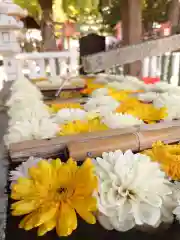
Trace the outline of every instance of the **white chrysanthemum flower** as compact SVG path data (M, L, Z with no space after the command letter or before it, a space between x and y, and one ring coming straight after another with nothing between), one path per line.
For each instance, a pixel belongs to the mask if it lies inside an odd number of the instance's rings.
M168 116L165 118L168 120L179 119L180 117L180 108L178 103L180 102L180 96L174 95L170 95L167 93L163 93L165 94L160 94L158 98L154 99L153 104L156 108L166 107L167 108Z
M94 90L91 95L94 99L94 97L105 96L109 96L109 92L108 88L100 88L95 90Z
M43 96L39 89L26 78L25 77L20 79L19 79L13 82L13 84L11 88L11 92L13 93L12 96L18 92L21 92L22 95L26 93L26 95L33 95L40 99L41 97L41 100Z
M151 102L157 98L159 94L154 92L149 92L145 93L141 93L137 95L137 98L141 101L147 102Z
M13 120L10 120L10 124L8 128L8 133L5 135L4 140L7 146L9 146L9 144L16 143L27 140L42 139L50 138L55 137L57 133L59 130L59 126L50 119L48 118L36 119L38 118L32 118L31 120L27 120L25 119L14 123Z
M25 119L30 120L33 118L38 118L36 119L45 118L50 118L51 115L50 114L48 110L48 107L42 102L38 102L36 99L36 103L35 101L33 105L32 102L29 102L29 105L24 103L23 100L21 104L15 104L8 110L8 114L11 120L10 121L10 122L14 121L12 122L20 121L20 120L24 121Z
M179 222L180 220L180 182L175 182L174 185L174 197L176 200L177 206L174 208L173 213L176 217Z
M110 96L97 96L99 97L90 98L86 103L84 106L84 109L87 111L94 111L98 112L102 111L109 112L113 111L119 106L119 102L115 100L115 99Z
M51 118L51 116L47 107L42 100L42 96L38 89L30 82L26 79L21 79L15 81L12 87L12 94L8 103L9 109L8 114L10 119L9 122L8 132L5 138L5 142L8 147L12 143L21 142L19 141L46 138L50 138L55 136L59 130L59 126Z
M169 88L169 84L168 84L164 82L159 82L157 83L149 84L145 84L144 87L145 92L155 92L162 93L167 92L168 88Z
M180 93L180 88L178 87L176 87L172 85L165 82L159 81L161 82L158 82L154 84L145 84L144 86L144 90L147 92L165 93L174 94L179 93L176 95L179 95Z
M145 123L141 120L129 114L116 113L113 113L106 115L102 120L102 122L107 126L112 129L128 127L129 126L140 125Z
M118 81L110 82L107 86L107 87L112 88L119 90L130 90L132 91L139 90L143 89L144 84L143 82L138 80L136 81L128 80L127 78L127 81L119 82Z
M113 82L115 81L120 82L124 82L126 79L127 78L123 75L106 74L101 74L103 73L99 74L98 74L96 78L95 82L100 83L108 83L113 81Z
M87 112L81 109L65 108L60 110L59 110L55 116L53 118L54 121L59 124L64 124L68 122L71 122L77 120L82 120L86 119L87 113Z
M178 86L170 86L172 87L168 89L168 92L171 96L171 94L179 96L180 94L180 87ZM170 83L169 85L171 85Z
M32 167L37 165L42 159L43 158L32 157L31 155L28 160L22 163L17 167L16 166L15 170L10 171L9 178L10 181L12 181L12 183L16 182L20 177L27 178L29 177L29 169ZM48 159L48 161L51 161L51 159Z
M18 178L23 177L27 177L28 179L29 175L29 171L28 173L29 168L33 167L34 166L40 161L42 160L42 158L38 158L30 157L29 159L21 164L17 167L16 166L15 170L10 171L9 178L10 181L14 181L13 182L18 180Z
M96 75L95 79L95 83L103 84L107 84L109 81L110 75L101 73L97 75Z
M96 167L96 171L99 181L99 189L97 197L98 203L98 207L100 214L99 220L102 225L108 229L112 229L113 228L119 231L127 231L131 229L136 225L142 225L146 224L155 227L161 222L162 213L161 212L164 198L172 194L171 186L169 182L165 177L165 175L160 169L158 163L152 162L149 157L141 154L134 154L129 150L123 154L120 150L113 152L103 153L102 158L97 158L93 161Z

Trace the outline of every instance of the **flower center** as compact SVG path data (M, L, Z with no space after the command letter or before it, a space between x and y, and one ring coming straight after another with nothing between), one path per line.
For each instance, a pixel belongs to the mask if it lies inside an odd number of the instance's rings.
M127 200L134 199L136 194L135 193L133 190L127 189L123 189L119 192L118 190L118 194L119 194L123 197L127 198Z
M67 191L67 189L62 187L60 188L56 191L60 194L66 193Z

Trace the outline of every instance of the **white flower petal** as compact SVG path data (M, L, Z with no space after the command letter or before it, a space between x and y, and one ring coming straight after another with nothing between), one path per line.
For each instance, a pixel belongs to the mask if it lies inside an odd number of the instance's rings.
M142 154L133 154L131 150L127 150L124 154L120 151L111 152L107 153L103 153L102 158L98 158L95 160L96 172L99 182L99 189L97 197L99 210L107 217L115 229L119 231L125 231L131 229L135 224L140 225L147 224L156 228L162 221L168 222L173 218L171 213L173 208L170 203L172 199L172 186L166 178L164 173L160 169L159 164L151 161L150 158Z
M109 218L104 215L105 214L99 213L98 212L97 218L99 222L103 227L104 228L107 230L113 230L113 227L110 222Z
M159 221L161 217L161 213L160 208L158 208L151 206L148 204L142 203L140 206L140 219L141 219L143 223L148 224L150 226L156 226Z

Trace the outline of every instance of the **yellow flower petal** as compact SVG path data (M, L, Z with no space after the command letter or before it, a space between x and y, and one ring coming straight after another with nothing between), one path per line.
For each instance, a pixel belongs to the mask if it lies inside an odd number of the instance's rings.
M52 104L51 103L50 108L52 112L57 112L62 109L67 108L83 109L84 108L80 105L82 104L76 103L61 103L59 104L55 103L57 104Z
M170 177L174 180L180 180L180 144L170 145L163 144L162 142L158 141L158 142L153 144L152 149L144 151L143 154L144 154L148 155L151 159L153 161L159 162L163 171Z
M76 211L86 222L90 224L94 224L96 223L96 219L95 216L89 211L96 210L97 210L97 207L95 198L83 199L78 198L75 200L73 200L73 205L76 210Z
M31 216L27 219L26 220L23 225L24 225L23 228L24 229L27 231L28 231L34 228L36 225L39 218L39 214L38 210L36 211L35 211L28 216Z
M71 180L73 176L75 171L78 169L77 164L76 162L71 159L70 158L67 162L67 164L63 165L62 166L59 170L57 174L61 176L58 180L59 187L63 187L68 185Z
M43 236L44 235L48 232L54 229L56 225L56 218L54 218L45 223L41 225L38 229L38 236Z
M33 189L33 184L32 180L24 178L19 178L17 182L17 183L12 185L12 193L11 195L12 199L19 200L23 197L21 196L27 196L32 194L34 187Z
M73 230L75 230L77 227L77 217L74 209L69 206L68 204L62 203L59 211L59 215L57 219L57 227L56 225L57 234L60 236L67 236L71 234Z
M57 204L47 204L49 203L45 204L39 209L40 213L39 215L39 219L38 219L36 224L35 227L37 227L45 223L46 222L47 222L55 216L58 210L59 205Z
M30 213L31 212L37 208L38 206L36 201L35 200L25 201L27 200L23 200L12 204L11 207L13 209L12 214L14 216L18 216Z
M21 221L19 225L19 229L20 228L24 229L27 223L32 217L34 214L35 213L31 213L31 214L25 216Z
M55 159L51 161L51 165L57 170L62 166L62 164L61 160L57 158L58 159Z
M87 159L81 166L77 166L76 160L75 162L71 157L66 163L63 163L58 159L49 163L43 160L35 167L33 167L29 170L30 174L30 178L20 179L13 187L12 196L16 198L18 197L21 201L12 204L13 214L18 215L29 213L20 223L20 228L24 228L25 230L29 230L38 226L38 235L42 235L53 229L56 224L57 235L63 236L67 236L71 234L73 230L77 228L77 219L75 210L76 208L80 216L90 223L94 223L95 219L91 212L96 210L96 199L92 196L97 186L97 179L94 173L94 169L91 160ZM23 190L25 190L25 194L23 196Z
M81 168L79 168L76 174L76 188L74 194L74 195L79 196L77 195L82 195L87 196L93 193L96 188L97 190L98 183L97 178L94 174L94 166L92 163L91 158L90 160L89 158L85 160L82 165Z
M41 160L38 164L38 166L30 168L29 170L29 174L30 176L33 180L38 182L42 184L50 184L52 180L52 166L49 162L45 160Z

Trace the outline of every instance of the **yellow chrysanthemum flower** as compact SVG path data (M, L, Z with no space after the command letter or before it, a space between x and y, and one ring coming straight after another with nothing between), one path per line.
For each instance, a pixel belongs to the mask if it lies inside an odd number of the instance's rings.
M77 227L77 218L76 213L80 215L84 220L90 224L94 224L96 221L95 216L91 213L97 210L96 203L96 198L92 196L97 187L97 179L94 174L93 165L90 159L87 159L80 167L70 158L67 163L63 163L58 159L49 162L45 160L40 161L36 166L29 169L30 178L19 178L16 184L13 185L11 197L15 200L20 200L11 205L12 213L14 216L18 216L28 214L20 223L20 227L26 230L30 230L33 228L38 227L38 235L41 236L56 228L56 231L59 236L69 236Z
M134 98L130 98L121 103L119 107L118 107L116 111L118 112L131 114L132 115L142 120L147 123L154 123L163 119L167 116L167 110L165 107L159 108L161 109L156 108L151 104L149 104L143 103L138 100Z
M86 88L81 91L82 94L86 94L89 95L95 90L100 88L104 88L105 84L97 83L95 82L95 78L88 78L90 79L86 79Z
M92 132L97 131L103 131L108 129L108 127L104 124L102 124L99 118L94 118L86 121L80 120L75 121L71 122L68 123L60 126L61 129L59 133L60 136L71 135L82 133Z
M121 90L122 91L115 91L109 90L109 95L115 99L115 100L120 101L124 101L130 97L130 92Z
M133 99L137 100L136 103L138 100L134 97L132 97L132 94L140 92L143 92L140 90L135 91L127 90L118 90L114 89L110 88L112 89L109 88L109 95L115 99L116 100L122 102L120 101L124 102L128 100L128 101L132 101Z
M164 144L160 141L159 141L154 144L153 143L152 149L144 151L143 154L145 154L149 156L153 161L156 161L160 163L163 171L170 177L174 180L180 180L180 144L172 145L168 145Z
M41 77L39 78L32 78L31 81L35 83L39 82L46 81L49 79L45 77Z
M126 113L127 111L137 109L135 108L141 104L139 100L135 98L129 98L124 101L122 101L122 102L116 110L116 112L121 113Z
M52 103L54 104L50 104L50 108L51 112L55 113L64 108L73 108L78 109L76 108L83 109L83 106L79 103Z

